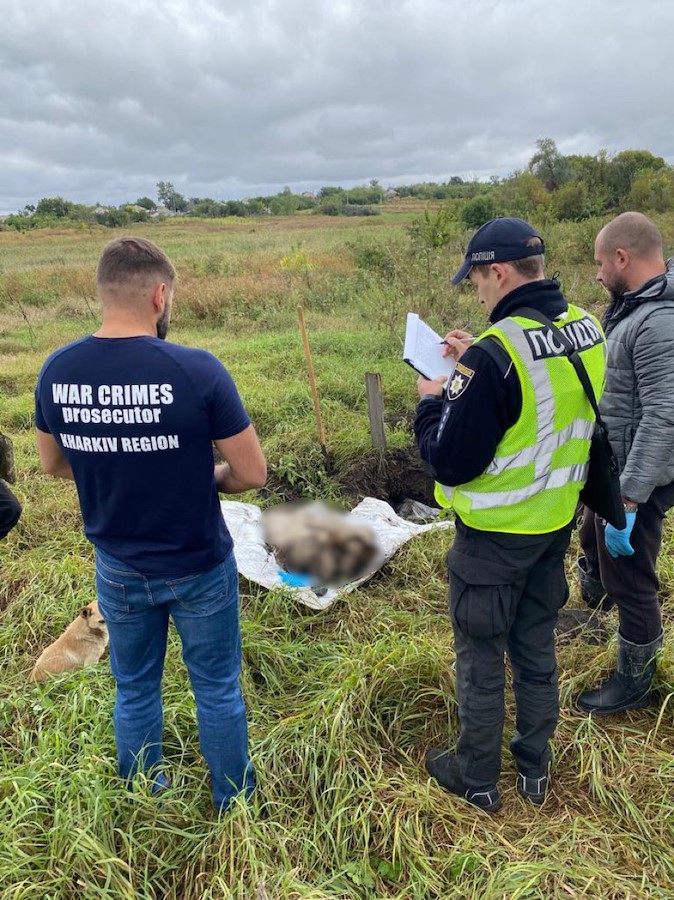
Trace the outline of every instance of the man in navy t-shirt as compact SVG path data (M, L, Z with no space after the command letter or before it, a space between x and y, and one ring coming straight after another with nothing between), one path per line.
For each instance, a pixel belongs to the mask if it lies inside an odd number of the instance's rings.
M171 260L150 241L125 237L107 244L98 264L97 281L104 321L98 332L53 352L42 368L36 390L37 443L43 468L49 474L75 480L86 534L95 547L98 603L109 630L111 667L118 686L114 717L120 774L128 780L140 769L148 773L156 790L166 785L161 752L162 722L161 687L169 615L174 618L195 695L202 752L210 768L215 806L222 809L240 791L252 792L255 779L248 759L246 715L239 684L241 650L238 616L238 578L229 535L220 510L218 492L235 493L262 486L266 478L266 461L231 376L216 358L205 351L166 343L176 276ZM213 466L213 442L226 462Z

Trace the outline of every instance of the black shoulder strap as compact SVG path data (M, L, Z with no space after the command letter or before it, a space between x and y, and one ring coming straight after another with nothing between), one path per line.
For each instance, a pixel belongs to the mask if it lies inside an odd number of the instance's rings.
M567 356L574 368L591 405L595 413L597 424L601 431L607 433L606 428L600 415L594 391L579 353L575 347L568 339L561 329L556 327L550 319L539 311L532 308L523 308L518 310L517 314L541 323L554 331L554 336L563 346Z
M473 346L485 352L497 366L503 377L507 375L509 370L512 365L512 359L501 343L494 334L482 339Z

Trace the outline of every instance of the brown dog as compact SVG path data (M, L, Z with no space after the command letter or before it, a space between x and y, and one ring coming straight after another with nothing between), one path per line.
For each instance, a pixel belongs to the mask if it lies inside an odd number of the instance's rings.
M77 618L69 625L61 636L44 650L38 659L30 676L31 682L44 681L49 674L54 674L93 664L99 661L108 644L108 631L99 610L97 602L93 602L82 608Z

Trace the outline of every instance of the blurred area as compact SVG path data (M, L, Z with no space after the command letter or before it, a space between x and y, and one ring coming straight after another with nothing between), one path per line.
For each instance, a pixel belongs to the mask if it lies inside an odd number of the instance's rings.
M378 566L383 554L374 530L369 526L353 520L349 515L321 501L312 502L294 501L272 507L264 511L261 518L265 541L273 551L278 563L286 572L309 576L318 583L329 585L339 585L359 578Z

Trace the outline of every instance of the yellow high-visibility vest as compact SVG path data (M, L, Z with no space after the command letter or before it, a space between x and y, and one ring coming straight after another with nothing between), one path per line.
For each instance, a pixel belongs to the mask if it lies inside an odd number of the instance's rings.
M497 447L493 461L483 473L468 483L457 486L445 486L436 481L435 496L441 507L454 509L463 522L478 530L527 534L546 533L565 526L573 518L580 491L586 480L590 441L595 427L595 415L579 379L560 342L537 321L514 315L499 322L480 335L476 343L488 337L496 337L511 357L520 381L523 406L518 420L506 432ZM597 319L578 307L569 304L568 312L554 323L578 349L598 402L603 392L606 360L606 341Z

